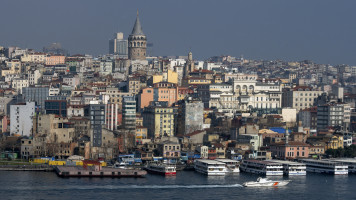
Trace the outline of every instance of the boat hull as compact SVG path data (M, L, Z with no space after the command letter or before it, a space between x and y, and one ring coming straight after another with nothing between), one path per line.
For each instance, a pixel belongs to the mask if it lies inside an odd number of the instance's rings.
M242 185L245 187L271 187L275 186L273 187L280 186L285 186L290 182L286 181L272 181L270 182L263 183L253 182L247 182Z
M145 169L148 173L155 174L163 175L168 176L172 176L176 175L176 172L171 172L159 171L148 168L145 168Z

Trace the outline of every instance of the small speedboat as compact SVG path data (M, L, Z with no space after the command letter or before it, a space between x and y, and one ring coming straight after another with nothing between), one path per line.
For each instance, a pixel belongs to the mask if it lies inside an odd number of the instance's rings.
M243 183L243 186L248 187L261 187L278 186L283 186L287 185L290 181L286 180L276 181L270 180L266 178L263 178L259 177L256 182L252 181L253 182L247 182Z

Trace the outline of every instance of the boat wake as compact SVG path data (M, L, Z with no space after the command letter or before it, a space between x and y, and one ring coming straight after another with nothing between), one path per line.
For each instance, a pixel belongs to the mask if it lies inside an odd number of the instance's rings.
M229 188L244 187L240 184L230 184L228 185L87 185L75 186L75 185L60 187L50 187L46 186L42 187L21 187L21 190L74 190L91 190L96 189L107 190L134 189L180 189L178 188L185 189L196 189L217 188ZM8 188L4 187L5 191L7 189L16 190L16 188Z
M239 187L243 187L242 185L238 184L233 184L231 185L137 185L119 186L114 186L118 189L174 189L181 188L188 189L192 189L203 188L201 189L208 188L230 188Z

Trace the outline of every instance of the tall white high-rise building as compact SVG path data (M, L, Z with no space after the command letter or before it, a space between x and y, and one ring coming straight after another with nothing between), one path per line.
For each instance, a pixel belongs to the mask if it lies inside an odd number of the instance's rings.
M25 103L20 103L16 105L11 105L10 108L10 134L17 134L23 136L31 136L32 132L33 125L32 118L34 116L35 110L35 102L27 102Z
M114 54L119 56L119 58L127 58L128 56L128 41L123 38L124 36L122 32L120 32L114 34L114 38L109 41L109 52L110 54Z

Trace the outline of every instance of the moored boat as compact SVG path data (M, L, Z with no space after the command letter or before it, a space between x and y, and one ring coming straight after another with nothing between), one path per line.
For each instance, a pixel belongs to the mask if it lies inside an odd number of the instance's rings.
M144 169L150 173L152 173L164 175L176 175L176 165L174 164L165 163L149 162Z
M240 162L235 160L227 159L216 159L214 160L220 162L225 163L225 169L226 173L238 173L240 172L239 168Z
M287 185L290 181L286 180L278 181L272 180L266 179L268 178L263 178L259 177L257 180L257 181L246 182L242 184L245 187L264 187L279 186L283 186Z
M210 175L225 175L226 173L226 164L222 162L220 162L213 160L201 159L197 159L196 161L195 159L194 165L195 171L196 171L203 174Z
M244 172L259 174L265 175L268 176L272 175L275 176L282 176L283 174L283 168L282 164L269 161L251 160L243 160L242 164L240 165L240 169Z
M305 159L301 159L300 162L304 163L306 166L306 170L309 172L324 173L336 175L347 175L348 173L348 165L345 164L345 163L333 161L331 160L323 160Z

